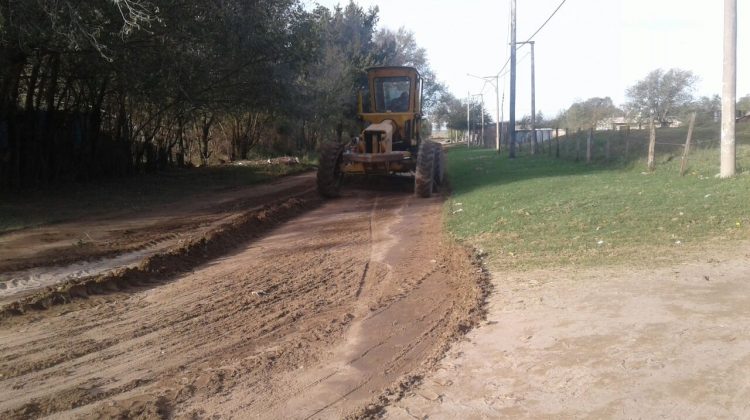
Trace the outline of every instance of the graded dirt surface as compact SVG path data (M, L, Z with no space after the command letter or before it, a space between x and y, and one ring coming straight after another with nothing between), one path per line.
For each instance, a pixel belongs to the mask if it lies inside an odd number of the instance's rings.
M315 174L309 172L300 175L288 176L263 185L234 188L186 197L178 202L152 207L142 211L124 210L46 225L17 230L0 234L0 304L19 299L38 290L67 280L96 275L115 268L137 265L142 259L204 235L222 225L230 223L238 217L273 201L313 191Z
M636 270L626 268L562 269L516 273L496 273L493 280L494 292L489 298L487 321L466 335L466 340L454 346L431 374L402 400L387 408L386 418L474 419L479 418L588 419L750 419L750 269L750 246L745 242L737 250L688 258L688 262L660 268Z
M442 238L442 198L419 199L408 193L351 189L340 199L328 201L276 227L260 237L241 243L232 251L166 280L90 297L0 320L0 418L326 418L370 414L417 376L427 373L452 341L478 321L483 295L478 270L467 251Z

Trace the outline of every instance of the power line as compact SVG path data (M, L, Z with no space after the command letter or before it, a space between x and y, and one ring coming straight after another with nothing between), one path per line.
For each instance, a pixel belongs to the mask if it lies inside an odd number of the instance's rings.
M546 25L559 10L566 2L568 0L562 0L562 1L547 19L526 41L527 42L531 41Z
M525 45L535 37L547 24L555 15L566 2L568 0L562 0L560 4L557 7L539 28L525 41L526 42L521 44ZM510 62L510 56L502 67L498 72L497 75L500 75Z

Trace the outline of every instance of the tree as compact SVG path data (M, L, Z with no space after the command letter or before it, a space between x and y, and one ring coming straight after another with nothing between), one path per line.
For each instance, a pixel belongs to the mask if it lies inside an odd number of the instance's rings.
M663 127L669 126L673 116L681 111L691 103L693 98L692 93L697 78L691 71L676 69L665 71L660 68L649 73L644 79L627 89L626 94L628 100L626 107L632 118L642 121L652 118Z
M737 105L737 112L744 116L745 115L750 114L750 94L748 94L738 100Z
M378 65L401 66L411 66L418 70L422 78L424 86L423 93L424 108L428 113L432 112L441 97L446 91L444 86L438 80L429 63L425 49L417 44L414 33L402 27L395 31L385 28L378 31L374 37L375 47L375 58Z
M616 116L620 111L613 103L610 97L594 97L583 101L577 102L570 106L568 110L564 112L564 124L571 128L581 128L585 129L592 128L596 129L597 126L602 120Z
M721 99L719 95L713 95L712 97L704 96L701 97L697 100L687 109L688 113L692 112L696 112L696 123L701 124L706 124L718 121L721 111Z
M41 185L60 180L86 180L166 167L247 158L253 148L272 151L313 151L322 140L358 134L356 92L366 85L366 68L377 65L413 65L424 75L427 104L439 96L442 86L436 81L424 51L406 29L377 31L378 8L364 9L350 0L347 5L307 11L300 0L99 0L0 0L0 189Z

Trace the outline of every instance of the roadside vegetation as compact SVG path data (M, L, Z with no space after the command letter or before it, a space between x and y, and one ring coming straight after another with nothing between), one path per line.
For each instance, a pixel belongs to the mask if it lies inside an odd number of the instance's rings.
M742 168L736 178L724 180L718 178L718 142L707 141L706 146L691 153L686 176L679 176L681 151L666 150L657 155L657 166L654 172L647 172L643 147L638 146L648 137L647 130L631 131L633 146L631 159L620 158L605 162L601 159L590 164L572 159L569 154L557 159L547 153L530 156L524 152L514 161L491 150L452 148L447 155L449 177L453 193L445 208L448 228L458 238L469 242L488 253L492 264L497 268L529 269L567 264L582 265L626 263L632 265L651 264L660 260L669 261L682 254L699 251L707 246L731 245L733 241L747 239L750 232L750 210L748 204L750 187L750 130L743 127L738 133L738 167ZM685 128L657 130L657 139L684 140ZM717 127L703 127L708 140L718 140L709 136ZM597 133L599 147L610 133ZM572 140L562 137L561 145Z
M414 65L423 76L426 108L430 107L443 89L429 66L426 53L409 30L377 27L379 8L364 9L352 1L330 8L294 0L223 1L201 0L119 0L88 2L78 0L61 2L41 1L6 1L0 3L0 190L18 191L73 182L88 182L179 167L203 166L250 158L254 153L299 156L315 152L322 142L349 139L360 131L356 118L356 93L365 84L367 67L382 65Z
M154 173L136 175L123 179L112 179L86 183L70 183L54 190L46 189L5 194L0 202L0 234L14 230L101 214L110 214L122 211L137 212L183 200L201 200L202 194L263 183L279 177L313 169L312 162L303 161L294 165L268 163L266 159L256 159L235 164L188 169L174 168Z

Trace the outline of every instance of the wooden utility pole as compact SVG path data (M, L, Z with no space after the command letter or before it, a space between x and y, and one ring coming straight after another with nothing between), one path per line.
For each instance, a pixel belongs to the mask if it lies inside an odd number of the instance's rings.
M650 128L650 134L648 150L648 156L647 167L649 171L655 171L655 145L656 139L654 119L655 118L651 117L649 126Z
M736 172L735 120L736 116L736 54L737 32L737 0L724 0L724 45L722 103L721 144L720 177L725 178L734 176Z
M582 129L578 128L576 134L576 140L575 144L576 152L576 156L575 160L578 161L580 160L580 134L581 130Z
M592 158L593 128L590 128L589 131L587 138L586 164L590 164L592 160Z
M509 129L508 127L510 147L509 148L509 158L516 158L516 141L515 118L516 92L516 0L511 0L511 34L510 57L510 92L509 115Z
M695 111L691 116L690 119L688 132L685 144L680 168L680 176L684 176L686 169L687 164L687 160L690 149L691 140L693 132L696 115Z
M556 147L555 157L558 158L560 157L560 153L559 134L559 127L556 127L555 131Z

